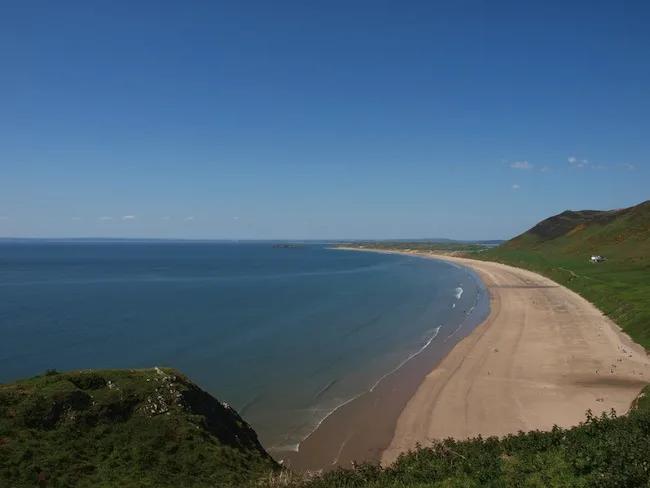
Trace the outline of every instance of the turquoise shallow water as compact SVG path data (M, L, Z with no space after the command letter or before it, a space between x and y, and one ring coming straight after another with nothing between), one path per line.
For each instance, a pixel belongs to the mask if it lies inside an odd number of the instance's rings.
M0 382L38 374L49 368L65 369L170 366L180 369L211 393L235 407L255 427L264 445L272 450L293 449L322 419L340 405L373 387L379 380L427 345L438 348L459 326L484 290L474 275L463 268L433 260L405 256L333 250L315 245L300 249L273 248L270 244L33 242L29 243L0 242Z

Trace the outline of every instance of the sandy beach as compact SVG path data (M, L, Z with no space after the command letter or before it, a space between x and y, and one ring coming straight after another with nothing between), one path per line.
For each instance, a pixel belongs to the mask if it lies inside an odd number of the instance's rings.
M372 389L362 393L327 416L311 434L300 443L298 451L276 451L271 454L285 465L296 471L316 471L333 469L337 467L350 467L352 462L380 462L382 454L390 445L400 416L426 377L454 347L460 341L486 320L489 314L489 297L481 282L477 283L480 293L476 298L473 309L460 324L454 323L455 331L431 346L423 349L399 367L382 378ZM473 273L477 282L481 281L477 273Z
M497 263L478 261L456 257L426 254L427 256L450 261L469 267L478 273L490 291L490 317L454 348L426 377L399 416L392 440L380 457L383 464L391 463L402 452L415 447L416 443L426 445L433 439L501 435L537 429L550 429L555 424L564 427L574 426L584 420L588 408L597 414L613 409L623 415L650 377L650 361L643 348L635 344L595 307L579 295L535 273Z
M584 421L588 409L597 414L613 409L623 415L650 378L650 359L641 346L634 343L594 306L579 295L535 273L497 263L429 253L349 249L359 251L405 254L449 261L474 270L488 289L482 311L470 313L462 339L445 352L430 347L380 382L375 389L362 395L335 412L301 443L299 451L275 453L276 458L297 471L349 467L353 461L391 463L402 453L420 444L425 446L435 439L498 436L537 429L548 430L554 426L569 427Z

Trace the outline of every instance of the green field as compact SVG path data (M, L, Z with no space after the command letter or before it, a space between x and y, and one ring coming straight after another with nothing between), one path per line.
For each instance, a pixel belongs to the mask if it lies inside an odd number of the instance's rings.
M500 246L482 253L469 252L468 256L477 259L493 260L538 272L579 293L596 306L619 325L638 343L650 351L650 201L631 208L605 212L586 211L580 212L567 212L547 219L523 234ZM590 263L591 255L600 255L606 258L604 262Z

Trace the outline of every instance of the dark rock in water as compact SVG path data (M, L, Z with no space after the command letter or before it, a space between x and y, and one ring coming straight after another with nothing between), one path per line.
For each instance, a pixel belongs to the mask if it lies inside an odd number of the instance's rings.
M300 249L305 247L305 246L297 244L290 244L286 243L288 244L273 244L273 246L271 247L277 248L296 249Z

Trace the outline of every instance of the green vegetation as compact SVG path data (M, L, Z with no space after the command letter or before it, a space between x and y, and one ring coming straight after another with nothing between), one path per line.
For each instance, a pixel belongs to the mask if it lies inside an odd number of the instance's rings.
M219 402L173 369L149 369L59 373L49 369L45 375L0 386L0 486L15 488L40 486L137 487L208 487L237 486L280 469L261 447L254 432L233 409Z
M565 212L541 222L525 233L500 246L479 254L472 253L468 257L496 261L535 271L579 293L596 306L619 325L638 343L650 351L650 200L634 207L605 212L595 211ZM591 255L600 255L606 258L604 262L590 263Z
M608 211L566 211L543 221L519 236L494 248L480 243L430 242L359 242L337 246L364 249L429 252L458 252L470 258L501 262L537 272L579 293L595 305L619 325L638 343L650 351L650 200L634 207ZM590 263L591 255L600 255L606 258L602 263Z
M614 412L597 417L588 412L585 423L568 430L555 428L550 432L521 433L503 438L478 438L466 441L445 440L402 455L395 464L385 469L367 464L350 470L338 470L305 482L296 481L293 485L307 488L344 487L511 487L650 487L650 385L638 397L633 409L625 416L617 417ZM445 243L368 243L353 245L357 247L391 250L443 251L462 250L470 258L497 261L538 272L574 290L593 303L616 322L637 342L650 349L650 201L634 207L605 212L595 211L566 212L545 220L515 239L491 249L445 248ZM602 255L607 261L590 263L591 255Z
M536 431L495 438L435 442L404 454L388 468L365 464L312 477L281 469L260 446L255 433L238 414L171 369L157 369L59 373L50 369L42 376L0 386L0 486L17 487L47 486L138 487L292 487L301 488L362 487L380 488L397 487L650 487L650 387L646 387L627 415L618 418L614 412L597 416L588 411L585 423L570 429L555 428L549 432ZM493 260L537 271L574 290L598 306L636 340L650 350L650 201L632 208L605 212L594 211L566 212L543 221L524 234L494 249L481 244L442 242L387 242L350 244L346 247L442 252L461 251L473 258ZM590 263L589 259L595 253L608 259L602 263Z
M466 441L445 440L402 455L393 465L385 469L369 464L360 465L355 469L333 471L309 481L290 483L286 486L310 488L350 487L370 487L377 488L400 487L424 488L477 487L607 487L613 488L650 486L650 402L647 394L629 414L619 418L613 413L596 417L589 413L584 423L572 429L555 428L549 432L536 431L507 436L501 439L480 437Z
M362 464L350 469L341 469L313 477L280 469L261 448L253 431L232 409L220 403L176 371L154 369L56 373L0 386L0 486L17 487L49 486L128 487L285 487L308 488L351 487L492 487L515 486L546 487L650 487L650 388L646 389L628 416L618 417L612 413L596 417L589 413L581 426L566 430L555 427L551 432L527 432L501 438L477 438L465 441L446 440L405 453L390 467Z

